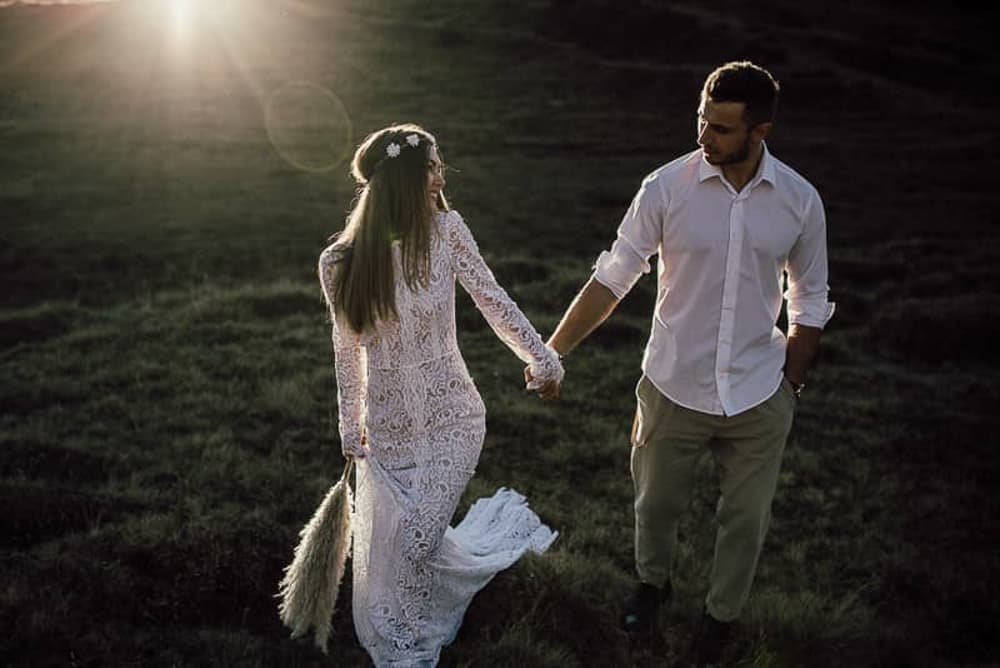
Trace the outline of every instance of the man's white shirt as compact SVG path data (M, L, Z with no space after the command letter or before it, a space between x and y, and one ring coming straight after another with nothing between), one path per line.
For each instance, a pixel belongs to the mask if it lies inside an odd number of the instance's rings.
M788 323L822 328L833 315L834 304L829 302L825 212L816 188L769 152L765 145L761 162L753 179L738 193L724 178L721 169L706 162L700 148L653 171L643 181L621 223L611 249L598 256L593 277L622 300L641 275L651 270L648 258L657 253L658 288L651 333L642 362L642 370L665 396L681 406L709 414L735 415L766 401L780 386L785 358L786 336L776 325L784 297L788 301ZM787 291L781 290L787 274Z

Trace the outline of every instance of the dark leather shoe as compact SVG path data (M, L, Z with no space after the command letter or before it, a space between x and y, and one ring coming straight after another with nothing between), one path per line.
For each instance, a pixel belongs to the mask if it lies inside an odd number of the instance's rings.
M647 632L655 628L658 621L660 605L671 597L671 587L669 581L662 589L644 582L640 582L631 596L625 600L622 627L628 632Z
M705 668L719 663L723 653L733 634L734 622L719 622L705 610L695 632L690 653L697 668Z

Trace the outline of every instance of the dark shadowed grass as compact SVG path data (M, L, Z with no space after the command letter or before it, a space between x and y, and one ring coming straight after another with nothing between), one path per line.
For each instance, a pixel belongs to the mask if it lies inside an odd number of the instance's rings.
M298 172L273 151L264 124L267 95L286 79L315 80L335 92L354 117L354 142L383 123L410 119L426 124L442 141L453 204L465 215L499 280L546 335L588 275L645 172L692 146L691 120L700 79L724 54L711 45L736 27L717 7L615 7L623 25L653 30L652 14L685 29L685 40L642 47L612 31L589 32L610 4L536 2L520 5L516 26L505 3L242 3L253 11L214 37L201 32L186 61L125 56L130 44L160 43L162 24L132 22L138 7L0 11L0 438L0 629L0 656L6 666L366 666L350 625L348 576L334 622L330 659L286 635L273 597L298 533L341 470L328 326L314 265L327 236L340 227L354 192L343 165L325 175ZM939 97L907 86L908 76L872 75L871 51L854 36L860 7L824 14L822 36L810 11L776 2L771 13L737 3L729 8L757 33L726 44L733 52L780 37L781 50L767 54L786 85L786 107L771 147L820 187L830 218L831 283L838 310L797 413L755 589L728 660L741 666L949 666L993 661L997 610L996 387L997 234L989 228L992 192L964 157L978 143L974 111L955 105L949 92L963 77L938 85ZM616 625L633 577L628 434L656 282L647 275L592 338L568 358L563 400L548 405L523 392L522 365L496 338L462 292L457 315L462 352L488 407L488 435L479 468L458 511L502 485L516 487L560 534L550 553L518 562L476 597L442 666L678 666L704 598L714 535L715 473L704 461L690 512L682 522L673 601L653 635L628 639ZM923 62L922 30L952 25L890 10L863 30L905 25L898 61ZM21 54L59 34L59 49ZM685 59L664 58L659 49L684 49ZM856 68L848 54L853 43L865 58ZM968 129L956 139L943 127ZM938 58L959 58L941 45Z
M5 368L22 383L8 386L33 397L3 419L6 565L19 584L5 594L9 612L42 599L44 614L16 620L5 650L24 662L43 656L37 640L84 618L102 620L85 635L57 633L48 650L121 657L152 650L110 643L106 634L143 633L147 624L165 625L183 641L150 655L155 663L209 656L244 665L266 665L272 656L291 665L311 665L310 650L292 642L283 649L272 596L298 530L341 467L330 404L333 391L325 316L314 285L286 282L164 293L104 311L89 311L64 334L7 352ZM942 572L938 561L988 501L981 470L960 485L906 477L889 456L915 460L899 450L932 448L933 413L909 425L899 417L910 409L899 395L867 392L873 378L890 378L905 395L940 404L940 418L975 423L976 416L950 413L943 394L976 392L975 376L955 369L945 387L863 352L879 371L857 364L827 363L817 371L816 392L802 406L788 451L766 554L735 653L761 664L841 665L845 655L862 664L873 656L918 656L935 642L912 649L912 626L938 628L938 642L982 642L987 629L958 623L949 599L956 589L984 611L996 605L960 573L988 575L996 560L967 550L957 566ZM563 403L544 405L520 390L521 365L482 325L461 334L468 363L489 407L489 432L479 471L460 508L503 484L528 494L535 511L563 533L548 556L529 558L495 580L472 604L465 627L442 665L652 665L679 652L701 607L712 540L713 473L705 462L690 516L684 520L676 580L677 598L666 615L662 636L630 641L617 630L617 611L631 581L631 499L627 437L641 343L592 341L571 359ZM360 661L344 610L338 614L333 646ZM934 547L918 529L923 513L943 513L959 524L937 526ZM846 333L830 332L831 347L859 350ZM616 315L608 331L640 326ZM529 302L529 314L545 330L555 319L535 313ZM971 466L958 459L942 462L941 470ZM463 321L479 317L463 300Z

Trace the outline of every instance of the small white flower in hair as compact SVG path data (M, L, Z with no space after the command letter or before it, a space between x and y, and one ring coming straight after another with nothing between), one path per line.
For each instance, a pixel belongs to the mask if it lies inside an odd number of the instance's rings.
M419 142L419 136L416 134L411 134L406 137L406 141L410 146L414 147L418 146Z
M390 143L387 147L386 151L389 157L395 158L400 154L401 148L398 144L394 143Z

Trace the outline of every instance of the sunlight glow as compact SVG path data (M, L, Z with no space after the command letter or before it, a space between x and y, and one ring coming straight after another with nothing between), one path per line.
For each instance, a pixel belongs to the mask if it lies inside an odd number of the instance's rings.
M225 30L236 17L230 11L231 3L225 0L214 0L210 3L203 0L161 0L159 4L162 24L165 29L165 37L178 64L190 63L198 58L195 52L199 49L199 44L216 39L220 30Z
M191 24L195 8L195 2L192 0L169 0L169 8L171 16L172 25L175 35L179 35L189 32L192 28Z
M203 28L206 22L218 22L226 14L231 13L232 3L226 0L215 0L208 2L201 0L162 0L163 12L168 15L168 23L175 34L191 33Z
M190 14L192 8L192 4L191 0L171 0L170 4L171 4L172 11L175 21L182 21L187 19Z

